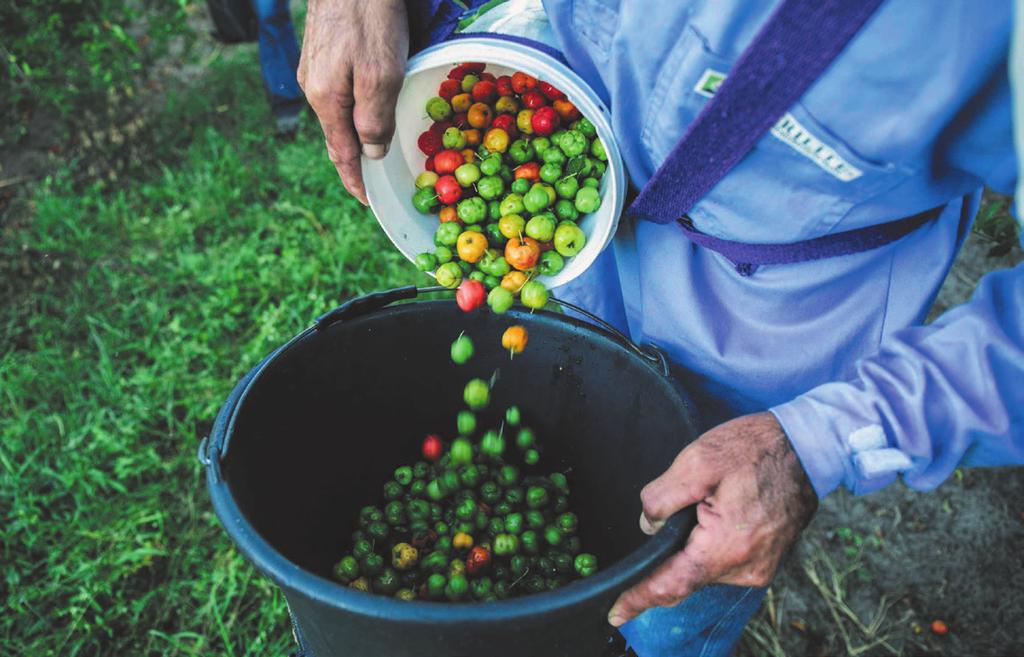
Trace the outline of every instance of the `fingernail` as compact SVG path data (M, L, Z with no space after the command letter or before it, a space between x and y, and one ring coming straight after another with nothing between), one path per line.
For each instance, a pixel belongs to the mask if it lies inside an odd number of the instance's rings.
M656 533L664 523L660 521L652 523L643 512L640 517L640 528L645 534L652 535Z
M362 151L365 156L371 159L380 159L384 157L388 150L388 146L384 144L363 144Z
M614 627L619 627L625 623L625 619L621 616L617 614L610 614L608 618L609 624Z

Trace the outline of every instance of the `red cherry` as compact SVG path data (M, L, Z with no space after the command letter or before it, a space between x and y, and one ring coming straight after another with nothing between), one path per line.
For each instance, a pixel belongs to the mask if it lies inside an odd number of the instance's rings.
M434 155L434 163L436 172L441 175L450 174L454 173L455 169L465 163L465 159L461 153L455 150L443 150Z
M447 174L440 177L435 184L435 190L441 203L445 205L451 205L459 201L462 195L462 189L457 180L453 175Z
M497 81L495 77L492 73L488 72L483 72L479 74L480 80L493 82Z
M497 78L495 82L496 86L496 90L499 96L511 96L514 92L512 86L512 80L510 76L504 75Z
M552 106L563 120L570 122L580 118L580 113L574 104L571 101L560 99L553 101Z
M467 278L461 282L456 291L456 301L459 308L465 312L469 312L483 305L486 299L487 293L483 284L478 281Z
M462 65L457 65L448 72L447 78L460 81L470 72Z
M507 133L510 139L515 139L518 133L515 116L511 114L501 114L492 121L491 128L501 128Z
M479 545L473 547L470 551L466 559L466 572L471 575L478 575L485 571L491 563L491 555L489 550L485 547Z
M461 93L461 86L458 80L450 79L445 79L440 85L438 91L438 95L446 100L450 101L452 97L460 93Z
M565 99L565 94L549 83L545 81L540 81L538 85L539 91L551 101Z
M465 62L460 65L465 69L467 73L479 74L483 72L486 66L486 63L476 62Z
M478 102L491 103L496 99L496 86L494 82L481 80L474 85L471 92L474 100Z
M424 169L427 171L435 171L434 158L433 156L428 156L424 164Z
M540 169L540 164L537 162L527 162L517 167L514 172L515 179L523 178L531 182L537 182L540 177L539 173Z
M438 135L443 137L443 134L446 129L452 126L452 121L448 120L434 122L429 129L432 133L433 132Z
M440 457L442 453L442 444L440 438L433 434L431 434L426 436L422 444L422 453L424 458L430 461L437 461Z
M537 91L528 91L522 95L523 104L529 109L535 110L547 105L547 101L541 93Z
M453 115L452 120L452 124L456 127L463 129L467 129L470 127L468 121L468 116L466 112L461 112Z
M442 146L441 136L431 130L427 130L420 134L417 142L419 149L426 155L431 156L441 150Z
M511 84L514 91L519 94L535 89L537 85L537 80L532 76L521 71L517 71L512 75Z
M540 136L547 136L553 133L560 125L560 118L556 111L550 106L544 106L535 111L531 119L531 126L536 134Z

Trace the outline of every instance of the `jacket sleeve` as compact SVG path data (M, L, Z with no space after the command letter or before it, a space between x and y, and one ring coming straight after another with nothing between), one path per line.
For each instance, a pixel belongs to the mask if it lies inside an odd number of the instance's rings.
M912 488L932 489L942 482L959 465L997 465L1024 464L1024 265L985 276L971 301L944 314L934 324L899 331L883 342L878 353L858 362L853 381L824 384L772 410L788 435L819 496L823 496L842 485L857 493L874 491L893 482L899 473Z
M1024 265L986 275L970 301L947 312L932 324L898 331L884 340L876 354L858 361L853 380L822 385L772 410L787 433L819 496L823 496L841 485L856 493L870 492L893 482L900 474L909 486L927 491L941 484L958 465L1024 465ZM1024 182L1017 167L1024 157L1024 2L1018 2L1009 70L996 71L973 103L970 121L962 116L939 159L948 167L958 169L999 190L1010 191L1015 181ZM1017 147L1015 155L1005 130L992 127L1011 124L1011 112ZM1019 193L1016 216L1022 216Z

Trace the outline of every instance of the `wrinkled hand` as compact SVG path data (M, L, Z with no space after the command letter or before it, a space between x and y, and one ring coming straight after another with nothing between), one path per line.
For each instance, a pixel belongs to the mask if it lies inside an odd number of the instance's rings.
M720 583L748 586L766 586L771 580L781 560L817 509L818 499L781 426L770 412L740 417L708 431L681 452L666 472L642 489L641 530L653 535L674 512L697 503L698 526L692 531L684 550L667 559L655 572L619 597L609 614L609 622L616 627L654 606L674 606L705 584Z
M298 81L321 124L326 140L328 154L348 191L366 205L367 201L360 168L360 153L377 160L385 155L395 128L395 104L402 84L408 49L408 26L404 0L310 0L298 73Z

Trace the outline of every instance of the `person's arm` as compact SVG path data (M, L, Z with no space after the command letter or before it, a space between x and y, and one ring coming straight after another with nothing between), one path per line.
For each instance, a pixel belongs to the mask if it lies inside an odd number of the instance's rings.
M770 582L779 562L814 513L818 499L843 483L854 492L866 492L890 484L900 472L910 486L927 490L941 483L959 465L1024 464L1024 267L987 274L971 302L951 310L930 326L905 329L886 340L877 354L858 362L856 380L825 384L765 413L746 416L711 429L686 448L664 474L643 488L641 530L653 535L668 517L683 507L697 503L698 523L685 548L617 600L609 615L609 623L618 626L650 607L674 605L709 582L761 587Z
M666 472L643 489L641 530L653 534L673 512L697 503L698 524L683 550L666 561L650 576L621 595L609 613L609 622L617 627L650 607L674 605L705 584L765 585L815 510L818 497L843 484L858 492L878 489L902 474L910 486L932 488L948 476L957 465L1024 464L1024 265L985 276L971 302L948 312L932 325L907 329L885 339L878 353L858 362L855 380L823 385L769 412L746 416L711 429L686 448ZM1024 161L1024 90L1019 72L1024 70L1024 0L1019 0L1012 65L1018 153L1015 157L1003 127L1010 122L1006 72L997 70L970 107L972 120L958 121L939 158L945 167L959 170L998 189L1010 189L1017 176L1017 162Z
M361 172L360 154L375 159L384 158L395 128L395 104L402 84L409 43L406 7L403 0L310 0L308 10L298 71L298 81L322 126L330 159L335 165L346 189L363 203L367 203Z
M902 330L885 341L878 353L857 363L857 377L850 382L826 384L772 410L788 435L820 497L843 484L853 492L867 492L890 484L900 473L911 487L930 490L942 482L959 465L999 465L1024 463L1024 266L986 275L970 302L947 312L932 325Z
M877 354L859 361L852 381L824 385L772 410L781 422L820 496L842 485L855 492L869 492L891 483L900 473L911 488L930 489L940 484L959 465L1024 464L1024 266L985 275L971 301L949 311L931 325L903 330L884 340ZM1021 180L1017 163L1024 160L1024 91L1020 75L1024 68L1024 2L1019 2L1008 75L1005 68L997 67L971 106L973 120L960 122L938 156L944 169L961 171L996 188L1008 190ZM1012 148L1005 126L1013 123L1018 153ZM1017 216L1023 218L1018 196Z

